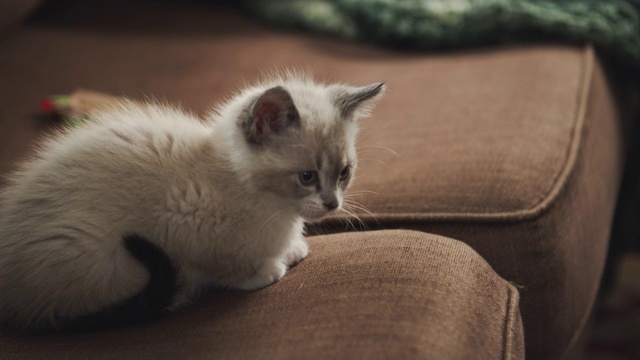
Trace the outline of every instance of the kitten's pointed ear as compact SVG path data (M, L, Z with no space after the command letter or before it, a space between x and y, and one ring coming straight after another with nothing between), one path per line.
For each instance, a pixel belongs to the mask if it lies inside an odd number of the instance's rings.
M378 98L383 94L386 88L384 83L377 83L371 85L360 87L355 87L341 88L338 92L336 99L336 105L338 108L342 117L346 119L356 118L366 116L367 112L370 110L371 100Z
M248 140L253 143L260 143L272 136L281 133L287 128L300 123L299 114L289 93L283 88L279 86L267 90L256 99L250 107L248 117L243 125L244 130Z

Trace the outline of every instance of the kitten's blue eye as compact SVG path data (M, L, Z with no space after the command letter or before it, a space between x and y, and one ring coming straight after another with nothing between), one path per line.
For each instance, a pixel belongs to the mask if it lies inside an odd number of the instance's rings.
M350 166L346 166L341 172L339 176L340 181L344 181L348 179L350 175Z
M304 186L309 186L314 185L318 183L318 173L315 171L303 171L298 174L299 182Z

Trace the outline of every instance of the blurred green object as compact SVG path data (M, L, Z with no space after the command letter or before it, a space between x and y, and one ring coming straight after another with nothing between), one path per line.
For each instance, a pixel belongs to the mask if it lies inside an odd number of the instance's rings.
M72 127L83 126L89 119L89 114L77 114L73 109L72 95L52 95L40 101L40 108L53 120L62 122L65 126Z
M640 59L640 0L421 0L291 0L269 1L247 0L245 5L249 11L266 21L282 27L304 30L354 40L372 42L396 48L420 50L436 50L504 43L515 43L545 40L550 41L589 42L635 66Z

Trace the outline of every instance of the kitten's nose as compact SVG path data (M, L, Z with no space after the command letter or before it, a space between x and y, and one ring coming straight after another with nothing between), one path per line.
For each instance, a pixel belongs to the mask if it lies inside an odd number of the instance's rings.
M325 202L322 204L328 209L326 210L331 211L337 208L338 207L338 203L337 200L331 200L333 201Z

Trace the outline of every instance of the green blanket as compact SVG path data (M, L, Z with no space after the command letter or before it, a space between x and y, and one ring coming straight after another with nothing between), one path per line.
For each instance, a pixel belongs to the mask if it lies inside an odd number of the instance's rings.
M397 48L420 50L435 50L503 43L516 43L539 41L589 42L636 69L640 68L640 0L313 0L290 0L268 1L248 0L245 4L250 11L266 21L282 27L304 30L354 40L370 42Z

